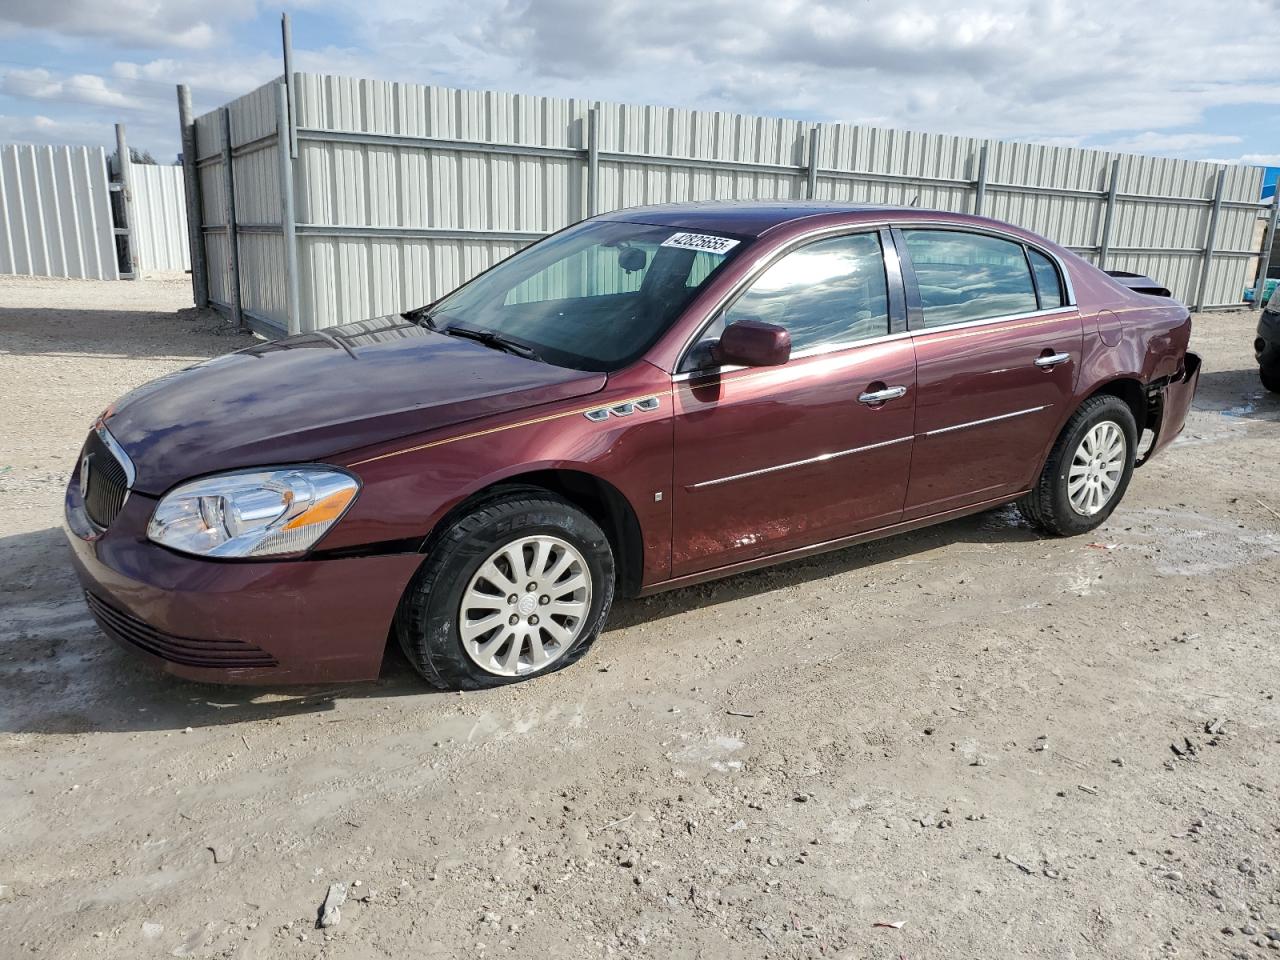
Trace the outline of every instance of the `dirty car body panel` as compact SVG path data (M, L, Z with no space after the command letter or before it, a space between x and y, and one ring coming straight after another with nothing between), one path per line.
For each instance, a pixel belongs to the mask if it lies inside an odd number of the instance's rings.
M374 678L406 590L445 528L471 505L512 483L544 487L592 512L611 538L623 591L643 595L893 533L1016 500L1031 488L1059 434L1085 398L1109 392L1131 404L1150 457L1178 436L1196 387L1200 361L1187 351L1191 316L1178 302L1127 287L1061 247L1016 227L979 217L913 209L789 202L689 204L618 211L571 228L616 231L613 250L644 246L648 265L681 254L692 265L682 290L621 289L598 299L600 322L625 323L652 296L680 306L649 339L621 340L612 360L596 363L555 362L583 333L571 331L539 357L525 347L448 334L413 314L376 319L251 347L147 384L108 407L86 444L66 497L68 537L91 610L106 633L165 670L190 679L248 683L323 682ZM327 469L358 491L315 543L294 554L241 558L196 556L153 541L150 526L162 500L183 486L227 471ZM790 356L777 366L744 367L717 360L717 336L738 321L779 322L790 332ZM531 285L509 305L514 311L544 295ZM958 269L955 249L973 261Z

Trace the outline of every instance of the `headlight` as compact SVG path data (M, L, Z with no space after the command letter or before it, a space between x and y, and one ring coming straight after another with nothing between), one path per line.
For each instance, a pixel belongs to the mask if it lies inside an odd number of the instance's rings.
M161 499L148 525L148 539L184 553L220 558L246 558L299 553L311 547L342 515L360 490L356 479L343 471L320 466L228 473L185 483Z

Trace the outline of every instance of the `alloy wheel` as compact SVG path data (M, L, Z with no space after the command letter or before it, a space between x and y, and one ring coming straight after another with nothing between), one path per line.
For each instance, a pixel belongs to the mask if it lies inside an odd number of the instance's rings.
M1073 510L1083 516L1093 516L1102 510L1110 501L1119 485L1126 466L1127 444L1124 434L1119 425L1110 420L1103 420L1089 429L1081 440L1072 459L1068 474L1067 488L1069 501Z
M554 535L537 535L516 539L494 551L475 573L463 595L458 618L459 632L466 655L481 669L499 676L521 676L543 670L570 650L586 625L592 596L591 572L582 554L572 544Z

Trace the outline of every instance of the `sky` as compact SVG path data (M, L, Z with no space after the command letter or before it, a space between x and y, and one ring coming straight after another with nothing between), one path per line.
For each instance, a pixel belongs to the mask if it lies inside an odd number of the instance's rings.
M281 74L279 16L285 10L292 16L296 66L300 70L473 88L732 111L816 121L838 121L1196 159L1280 166L1280 45L1274 38L1280 0L1166 0L1162 4L1106 0L773 0L469 0L465 3L430 0L165 0L0 0L0 142L114 144L112 123L125 122L131 145L170 163L179 151L174 84L190 83L200 113Z

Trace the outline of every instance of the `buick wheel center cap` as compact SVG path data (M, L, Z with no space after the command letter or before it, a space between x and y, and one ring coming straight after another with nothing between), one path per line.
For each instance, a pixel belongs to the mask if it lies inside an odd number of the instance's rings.
M538 603L536 595L532 594L525 594L519 600L517 606L517 610L520 615L526 617L533 613L537 609Z

